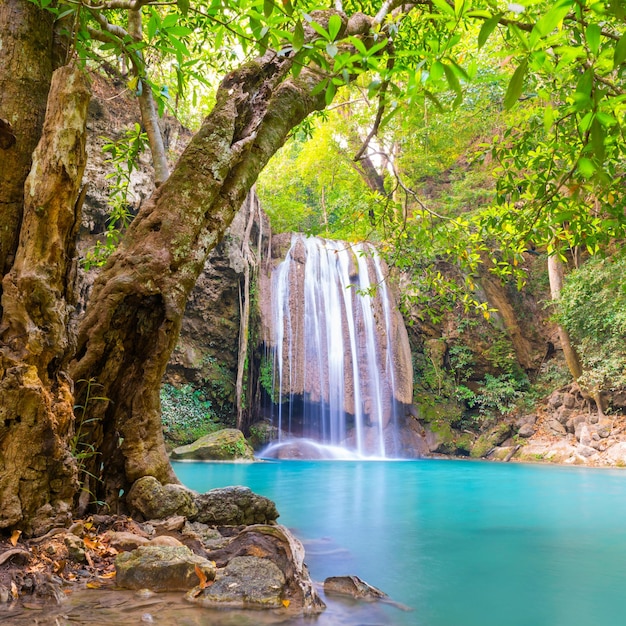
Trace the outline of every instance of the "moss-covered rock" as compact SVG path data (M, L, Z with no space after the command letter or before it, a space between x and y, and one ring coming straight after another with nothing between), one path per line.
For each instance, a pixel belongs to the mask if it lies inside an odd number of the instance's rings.
M157 479L151 476L146 476L137 480L130 489L127 498L127 502L132 512L139 512L147 519L164 519L173 515L181 515L187 517L197 514L197 508L194 502L194 492L181 485L173 484L162 485Z
M242 432L236 429L224 429L204 436L190 444L176 448L171 453L171 458L175 460L242 460L253 461L255 452L245 439Z
M474 458L481 458L486 456L491 450L504 442L507 438L511 436L513 432L513 426L509 423L501 423L486 433L482 434L475 442L471 449L470 455Z

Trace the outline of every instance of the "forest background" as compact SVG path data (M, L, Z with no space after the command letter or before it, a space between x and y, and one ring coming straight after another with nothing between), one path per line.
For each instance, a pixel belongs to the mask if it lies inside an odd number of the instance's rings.
M529 353L511 318L489 306L477 284L487 274L521 289L534 286L553 300L556 327L570 375L602 414L624 383L624 321L621 243L624 233L624 70L626 66L625 9L618 0L508 3L469 0L371 3L338 2L332 7L292 1L169 3L117 0L98 3L9 0L0 11L2 120L2 200L6 208L2 242L3 294L1 525L36 532L73 509L86 510L92 500L118 507L132 481L145 474L172 481L162 436L159 391L164 369L177 339L186 300L210 250L216 245L265 165L288 139L259 182L259 192L275 228L374 241L403 281L404 306L418 325L438 324L452 311L466 327L481 320L503 326L505 333L489 357L496 368L468 386L472 357L463 341L449 342L445 374L434 356L416 365L427 391L465 404L474 418L506 413L546 368ZM108 229L85 263L104 265L76 334L73 329L72 260L84 157L85 118L89 92L82 71L110 73L138 98L141 120L106 145L114 170ZM151 153L157 191L133 219L127 197L126 177L145 146ZM197 132L171 172L159 116L174 115ZM48 90L52 90L46 125L42 126ZM64 73L51 83L54 66Z

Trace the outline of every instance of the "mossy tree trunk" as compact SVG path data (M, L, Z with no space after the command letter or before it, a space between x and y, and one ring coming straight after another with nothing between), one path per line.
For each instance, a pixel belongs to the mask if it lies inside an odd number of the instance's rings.
M26 0L1 0L0 5L0 118L6 122L5 138L0 145L0 214L2 218L0 225L0 275L4 275L11 267L18 241L24 200L24 183L30 169L32 154L40 138L53 68L52 46L53 42L52 14L43 12Z
M73 65L56 70L53 76L43 132L32 158L32 164L24 189L24 209L19 241L11 271L3 278L0 367L0 528L17 526L30 535L45 530L51 525L71 519L71 507L77 489L76 462L70 443L73 431L73 401L71 382L65 372L68 357L73 353L73 342L69 333L72 297L71 290L75 254L74 247L80 211L77 200L86 160L85 143L85 125L90 94L83 74Z

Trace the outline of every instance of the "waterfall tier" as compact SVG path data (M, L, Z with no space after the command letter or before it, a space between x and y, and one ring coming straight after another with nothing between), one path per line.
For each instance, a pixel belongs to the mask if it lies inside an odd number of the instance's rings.
M268 362L272 365L271 416L279 431L280 443L293 445L292 438L306 438L330 447L343 449L359 456L386 458L402 456L402 444L398 436L398 427L403 420L412 394L411 358L406 330L385 280L386 268L373 247L368 244L353 244L294 234L285 259L273 271L271 281L271 321ZM306 444L301 449L314 449Z

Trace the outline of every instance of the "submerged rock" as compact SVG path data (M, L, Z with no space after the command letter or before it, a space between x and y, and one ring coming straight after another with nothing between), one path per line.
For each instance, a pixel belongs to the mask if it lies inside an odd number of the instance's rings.
M140 547L130 552L125 552L118 555L115 560L116 580L118 586L129 589L142 589L146 588L155 591L189 590L199 582L199 570L206 580L214 580L216 572L215 566L211 561L194 554L186 546L155 546L149 545Z
M245 460L250 461L254 460L254 451L244 437L243 433L236 429L224 429L204 436L190 444L176 448L171 453L171 458L175 460Z
M358 599L377 600L390 598L387 594L377 588L370 585L356 576L337 576L326 578L324 582L324 592L330 595L334 594L343 595L347 595Z

